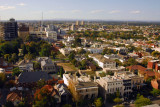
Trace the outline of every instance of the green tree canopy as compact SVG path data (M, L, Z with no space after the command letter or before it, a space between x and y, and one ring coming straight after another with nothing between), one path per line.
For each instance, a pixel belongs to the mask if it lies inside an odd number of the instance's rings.
M151 100L142 96L144 95L139 96L136 100L135 103L134 103L136 107L140 107L144 106L149 105L153 102L149 101Z
M20 67L17 67L12 70L13 71L12 74L14 76L18 76L21 72L19 68Z
M102 99L103 98L97 98L94 102L94 103L96 106L97 107L102 107L103 104Z

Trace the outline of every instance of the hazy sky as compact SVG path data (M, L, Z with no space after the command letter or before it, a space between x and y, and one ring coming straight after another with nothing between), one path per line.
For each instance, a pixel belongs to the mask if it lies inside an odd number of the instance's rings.
M7 20L12 17L18 20L23 20L27 19L31 20L34 19L41 20L42 11L44 15L44 19L92 19L113 20L135 20L156 21L160 21L160 0L0 0L0 15L2 20Z

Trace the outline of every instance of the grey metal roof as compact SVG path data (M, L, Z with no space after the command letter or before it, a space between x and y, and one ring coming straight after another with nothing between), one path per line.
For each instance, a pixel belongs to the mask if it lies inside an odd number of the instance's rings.
M25 83L36 82L42 79L45 80L49 80L53 78L49 75L47 74L49 73L43 72L23 72L19 75L18 80L18 82L21 83Z

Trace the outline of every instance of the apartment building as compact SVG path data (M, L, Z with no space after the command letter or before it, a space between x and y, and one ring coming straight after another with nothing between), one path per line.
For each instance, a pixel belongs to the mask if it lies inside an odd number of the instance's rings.
M80 76L81 77L73 76L69 74L63 74L63 80L64 80L64 84L66 84L66 86L68 86L68 88L71 88L72 85L72 89L69 89L72 90L71 94L72 93L73 97L76 97L74 96L75 94L73 94L73 91L75 91L76 94L77 94L77 96L79 96L81 99L92 99L93 98L93 99L96 98L98 96L98 86L97 83L95 83L95 82L91 81L91 79L89 77L86 77L86 76ZM72 90L73 88L74 90Z
M100 94L106 99L109 94L113 94L117 92L119 92L122 97L126 99L136 90L143 86L143 78L138 76L137 75L130 72L125 71L121 72L115 72L113 77L109 75L105 77L99 77L101 78L96 80L96 81L99 85Z
M11 18L9 21L5 22L1 22L0 25L0 38L8 41L16 39L18 36L18 26L16 21L14 20L16 19Z

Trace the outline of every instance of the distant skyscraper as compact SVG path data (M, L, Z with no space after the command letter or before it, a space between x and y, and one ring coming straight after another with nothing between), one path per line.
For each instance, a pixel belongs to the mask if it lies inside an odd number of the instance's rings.
M84 21L81 21L81 25L83 26L84 25Z
M71 29L73 31L75 31L75 26L76 25L72 24Z
M78 26L79 25L79 21L76 21L76 25Z
M0 37L5 40L9 41L14 39L18 37L18 31L17 33L18 28L17 21L16 23L15 19L11 18L9 21L5 22L1 22L0 25Z

